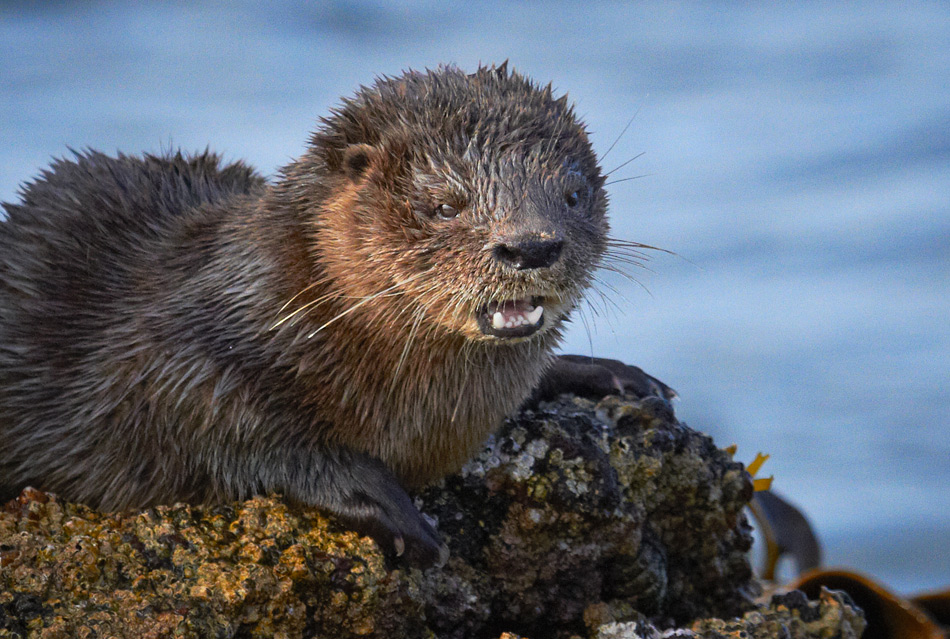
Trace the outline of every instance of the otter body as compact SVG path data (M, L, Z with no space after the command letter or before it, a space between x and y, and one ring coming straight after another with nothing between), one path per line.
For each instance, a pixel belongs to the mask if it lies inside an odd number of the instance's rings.
M113 158L91 152L58 162L22 190L22 202L5 206L8 219L0 225L0 492L6 498L28 484L107 510L182 500L196 502L235 500L270 490L330 511L379 538L432 555L440 541L398 485L419 486L458 468L489 433L530 394L551 362L563 320L578 301L607 245L604 180L583 127L565 101L501 66L467 75L453 67L381 80L343 103L314 133L306 153L269 184L242 163L224 164L214 155Z

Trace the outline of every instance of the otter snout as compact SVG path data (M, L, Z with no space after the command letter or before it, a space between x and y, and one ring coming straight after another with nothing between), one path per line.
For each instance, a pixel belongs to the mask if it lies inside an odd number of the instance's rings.
M510 267L520 270L547 268L553 265L559 258L563 249L564 241L559 239L542 239L535 237L521 238L513 242L503 242L496 245L493 250L493 258Z

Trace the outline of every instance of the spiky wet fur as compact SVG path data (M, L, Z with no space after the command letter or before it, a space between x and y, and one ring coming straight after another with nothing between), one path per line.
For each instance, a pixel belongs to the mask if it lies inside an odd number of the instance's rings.
M359 484L357 492L385 490L359 475L377 473L378 458L406 485L420 485L458 468L501 420L525 399L549 362L561 323L588 284L606 245L604 181L584 130L566 100L501 67L466 74L452 67L378 80L324 119L305 154L269 185L243 163L224 164L214 155L111 158L91 151L56 163L22 191L22 203L7 206L0 234L0 494L31 484L108 510L166 502L232 500L270 489L335 511L338 487ZM474 316L486 303L540 294L547 296L544 330L523 340L501 340L480 333ZM550 268L516 271L492 258L492 246L527 235L564 238L562 257ZM443 203L460 212L450 220L433 213ZM565 192L581 192L580 206L565 205Z

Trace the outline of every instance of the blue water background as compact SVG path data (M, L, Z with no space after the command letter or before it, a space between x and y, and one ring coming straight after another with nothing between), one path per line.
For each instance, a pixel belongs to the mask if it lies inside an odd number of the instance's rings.
M773 454L764 471L775 475L775 487L807 511L824 541L828 563L858 566L904 592L950 583L950 109L950 4L934 3L736 3L494 2L456 4L422 0L296 4L236 2L1 2L0 16L0 200L15 200L17 186L69 147L128 151L211 148L252 162L269 174L302 152L306 134L339 98L379 75L451 61L466 68L507 58L518 69L571 95L603 155L635 114L634 122L603 161L608 169L644 153L613 176L639 178L610 185L614 235L670 249L679 257L657 255L637 277L645 288L605 275L615 307L575 323L564 350L615 357L639 364L680 391L677 413L691 425L710 432L722 446L734 442L746 462L759 450Z

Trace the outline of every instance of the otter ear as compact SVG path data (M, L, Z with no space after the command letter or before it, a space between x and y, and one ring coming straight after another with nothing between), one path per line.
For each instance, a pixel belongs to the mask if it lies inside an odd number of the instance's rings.
M347 147L344 152L342 167L345 174L353 182L357 182L361 180L370 166L374 158L378 156L379 152L377 148L367 144L354 144Z

